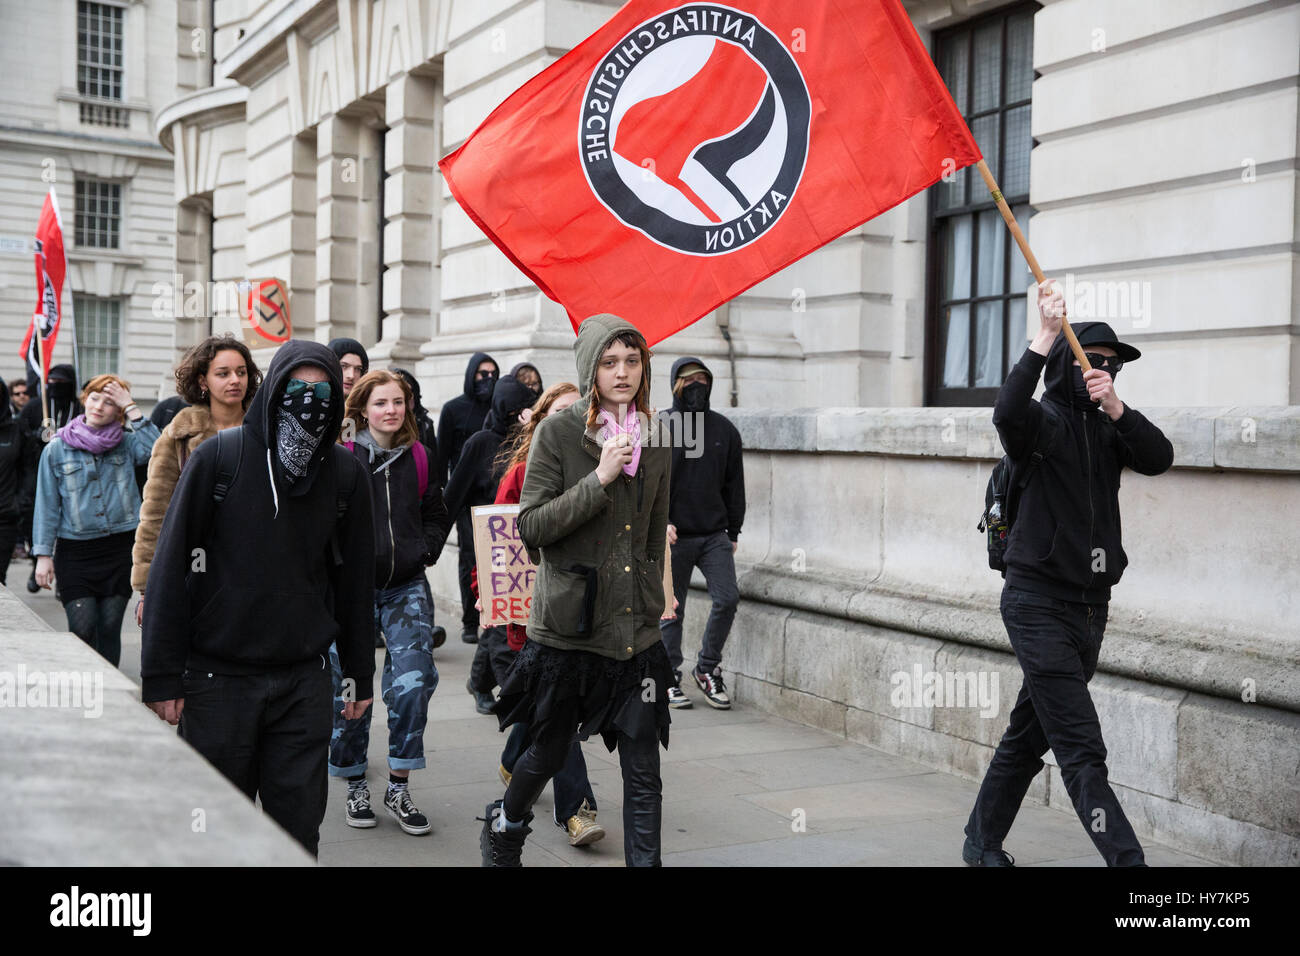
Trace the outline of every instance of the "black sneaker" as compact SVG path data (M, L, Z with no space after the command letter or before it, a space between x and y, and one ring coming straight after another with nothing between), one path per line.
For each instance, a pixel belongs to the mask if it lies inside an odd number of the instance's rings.
M526 837L532 832L528 825L533 821L533 814L528 814L521 826L498 830L494 828L498 817L504 816L503 801L499 799L487 805L485 809L484 825L480 838L480 843L483 867L522 867L521 856Z
M1003 851L1000 847L995 849L982 849L975 845L968 836L963 846L962 855L964 862L971 866L998 867L1015 867L1014 858Z
M446 632L444 628L440 626L434 626L431 628L432 644L433 649L437 649L443 646L446 641Z
M414 835L423 835L429 833L432 827L426 817L414 806L408 788L397 790L389 789L386 795L384 803L389 812L393 815L404 832Z
M724 684L720 669L715 667L714 672L707 674L701 671L698 666L692 670L692 676L696 684L704 694L709 705L717 709L730 709L731 703Z
M478 644L478 634L476 628L464 628L461 638L464 643L471 644Z
M476 710L479 714L488 715L493 715L495 712L495 706L496 702L491 693L480 693L472 686L472 679L467 679L466 688L469 693L474 697Z
M345 809L345 817L347 825L356 828L372 828L377 826L377 819L371 808L369 790L365 785L355 788L349 788Z

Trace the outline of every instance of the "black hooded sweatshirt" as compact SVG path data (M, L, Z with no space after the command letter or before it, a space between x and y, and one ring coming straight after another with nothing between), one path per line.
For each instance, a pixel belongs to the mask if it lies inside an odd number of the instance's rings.
M148 578L142 637L142 699L147 702L184 697L182 676L186 668L228 674L259 673L320 658L323 667L330 644L336 641L344 678L354 679L358 701L373 697L374 533L370 487L364 467L342 446L335 444L343 417L342 376L338 359L324 344L292 339L280 347L243 420L241 465L222 503L213 502L219 441L204 441L188 459L166 513ZM324 369L332 386L331 416L305 474L290 488L284 483L274 448L275 413L293 368L304 363ZM339 487L354 488L342 519L337 518ZM332 543L335 532L343 564L335 565ZM193 549L203 548L201 564Z
M19 414L19 422L25 434L24 452L26 456L25 471L31 484L29 491L23 498L21 522L24 532L29 534L34 510L35 484L40 457L47 442L42 436L43 408L38 386L32 389L29 378L29 391L33 396ZM74 366L64 363L49 368L48 399L49 413L56 431L85 411L79 400Z
M0 520L17 521L30 507L26 497L35 490L27 487L29 459L27 445L31 440L20 423L14 419L9 399L9 389L4 381L0 379Z
M463 386L463 394L447 401L442 408L436 432L440 438L438 450L438 479L445 483L458 462L465 444L473 434L481 429L491 404L491 393L481 400L476 398L474 387L477 368L483 361L491 361L496 366L499 379L499 365L486 353L476 351L467 364ZM451 511L454 518L457 512Z
M400 376L407 384L412 393L415 416L419 432L419 441L433 453L434 466L430 473L430 482L441 488L444 483L442 476L437 470L438 446L434 424L427 410L422 403L421 388L413 373L403 368L390 366L388 370Z
M466 443L446 488L445 499L448 511L453 515L458 514L462 508L494 503L503 470L495 466L495 460L517 421L518 413L536 401L535 393L511 376L498 381L493 392L491 409L482 429L474 434Z
M1007 585L1067 601L1096 604L1109 602L1111 587L1119 581L1128 561L1122 547L1118 493L1122 468L1128 467L1144 475L1159 475L1173 465L1173 445L1154 424L1128 405L1114 423L1095 403L1077 400L1073 388L1073 354L1063 333L1053 343L1046 358L1027 348L997 395L993 420L1007 454L1019 464L1035 450L1047 405L1060 424L1054 444L1021 494L1005 557ZM1045 390L1042 405L1031 397L1045 368ZM1094 323L1073 323L1075 334L1082 338Z
M353 444L353 454L370 474L375 527L375 586L381 590L403 586L424 574L424 568L435 563L441 552L452 523L444 503L442 493L433 477L434 462L432 452L421 443L390 450L379 448L364 430ZM426 455L429 478L424 496L420 499L418 473L413 455Z
M670 520L679 535L706 535L723 531L735 542L741 532L746 507L741 436L733 423L707 406L713 385L713 374L699 358L687 356L678 359L671 368L671 380L675 385L680 368L690 364L699 364L709 378L702 419L690 418L680 395L674 395L672 414L661 414L660 419L673 437L671 473Z

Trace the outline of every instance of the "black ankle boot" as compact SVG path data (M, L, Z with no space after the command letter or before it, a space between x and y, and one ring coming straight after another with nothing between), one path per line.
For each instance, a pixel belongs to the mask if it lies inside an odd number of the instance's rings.
M532 832L529 826L534 816L529 812L520 826L509 826L503 831L494 830L494 823L497 817L504 814L503 800L498 800L486 806L484 824L480 840L483 867L522 867L521 856L526 837Z
M982 849L974 844L968 836L963 846L962 855L964 862L972 866L999 867L1014 867L1014 859L1000 848L992 849Z

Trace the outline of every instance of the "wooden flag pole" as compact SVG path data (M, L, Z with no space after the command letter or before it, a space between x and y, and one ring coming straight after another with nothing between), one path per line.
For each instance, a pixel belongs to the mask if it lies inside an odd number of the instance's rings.
M981 158L977 167L999 210L1006 225L1019 247L1037 282L1041 284L1046 278L1027 241L985 161ZM1065 334L1070 347L1084 372L1090 371L1091 367L1066 317L1063 312L1062 317L1062 329Z

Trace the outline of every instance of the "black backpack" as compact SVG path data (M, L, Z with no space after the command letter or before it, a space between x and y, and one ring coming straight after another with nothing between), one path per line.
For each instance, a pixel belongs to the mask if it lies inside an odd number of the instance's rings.
M220 430L216 435L217 447L216 475L212 495L213 500L217 505L224 500L238 474L242 460L243 442L243 427ZM355 490L357 469L351 467L337 488L336 511L336 528L331 534L331 546L335 566L342 566L343 560L337 536L337 524L346 514L349 502Z
M1006 574L1005 555L1011 530L1015 520L1021 492L1026 487L1041 461L1051 453L1060 431L1060 423L1054 413L1048 411L1048 406L1042 402L1043 417L1034 448L1028 458L1018 463L1005 454L994 467L986 486L985 509L976 530L987 533L988 561L990 568Z

